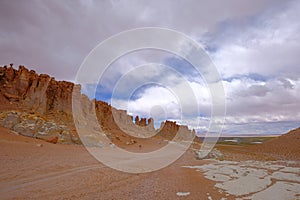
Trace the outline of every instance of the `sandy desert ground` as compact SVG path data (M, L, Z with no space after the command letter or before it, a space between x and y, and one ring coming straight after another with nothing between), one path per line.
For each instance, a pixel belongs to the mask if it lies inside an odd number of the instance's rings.
M1 199L172 199L181 198L177 194L189 192L187 199L207 199L207 193L215 198L220 199L223 195L218 193L214 187L214 182L205 178L199 173L193 170L180 167L186 165L201 165L207 163L207 161L197 161L193 159L194 154L190 151L175 163L168 167L158 171L144 174L129 174L117 171L109 168L100 163L89 154L83 146L53 144L31 138L15 135L8 130L1 128L1 149L0 153L1 159L1 174L0 193Z
M1 199L223 199L300 199L300 163L293 161L245 161L241 162L231 161L201 160L196 160L193 150L187 151L181 158L171 165L163 169L151 173L131 174L120 172L105 166L92 157L82 145L74 145L52 144L44 141L17 135L13 132L0 127L1 137L0 142L1 172L0 193Z

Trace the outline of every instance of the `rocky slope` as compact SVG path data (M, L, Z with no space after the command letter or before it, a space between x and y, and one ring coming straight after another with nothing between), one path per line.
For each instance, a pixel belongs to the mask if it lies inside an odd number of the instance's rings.
M21 134L32 137L57 141L63 143L79 143L79 139L73 122L72 107L72 95L87 107L85 109L90 111L92 106L95 106L96 114L103 131L110 135L113 140L126 132L139 132L135 135L145 136L149 133L155 131L153 119L149 119L136 117L133 124L133 117L128 115L125 110L119 110L102 101L88 99L88 97L81 93L80 86L70 82L62 81L58 81L46 74L37 74L34 70L30 70L20 65L18 69L14 69L11 63L10 67L4 66L0 68L0 112L2 113L0 119L0 125L4 126ZM167 121L162 123L161 127L158 135L170 139L172 139L181 126L177 125L176 122ZM48 132L44 130L50 124L54 125L53 131ZM182 126L183 129L189 131L187 126ZM128 136L127 140L132 141L132 137ZM65 132L60 129L64 127Z

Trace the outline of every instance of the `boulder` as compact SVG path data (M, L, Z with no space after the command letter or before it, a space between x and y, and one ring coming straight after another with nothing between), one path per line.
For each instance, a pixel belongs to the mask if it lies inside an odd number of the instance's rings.
M46 141L50 143L55 144L58 142L58 137L53 137L55 138L51 138L47 140Z
M199 159L210 159L223 160L223 155L220 151L215 148L212 150L207 154L207 152L203 151L197 151L196 154L196 158Z

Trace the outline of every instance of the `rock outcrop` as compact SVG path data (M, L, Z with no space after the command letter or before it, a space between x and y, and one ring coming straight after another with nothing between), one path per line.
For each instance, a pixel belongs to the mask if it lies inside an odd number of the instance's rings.
M68 127L64 125L60 125L50 120L44 118L35 114L30 114L25 112L13 111L4 112L0 113L0 125L4 127L14 131L21 135L41 139L48 141L52 143L65 143L69 144L74 143L79 143L76 139L74 141L74 135L72 135Z
M191 133L191 135L195 136L195 130L192 130L192 131L188 129L188 126L184 125L179 125L174 121L165 120L167 121L163 122L162 122L158 132L158 134L169 140L172 140L176 134L177 134L179 130L187 133Z
M178 132L179 128L179 126L176 122L170 121L167 120L167 121L161 123L160 130L160 134L168 135L172 136L174 132L175 133Z
M69 82L63 81L57 81L53 78L48 75L44 74L38 75L35 71L31 70L30 71L23 66L19 66L18 71L11 66L7 68L5 65L4 67L0 67L0 92L8 101L13 102L17 102L30 110L38 112L43 114L54 111L60 111L71 114L72 108L72 92L74 84Z
M196 151L196 158L199 159L208 159L223 160L224 158L223 154L218 150L215 148L207 154L206 152L203 152L199 150L200 151Z
M136 117L133 123L133 117L127 114L126 110L119 110L104 102L96 100L91 100L85 95L81 93L81 86L70 82L62 81L58 81L46 74L38 74L33 70L29 70L23 66L19 66L19 69L14 69L12 63L9 67L5 66L0 68L0 102L3 106L0 106L0 111L15 110L21 110L24 114L16 113L8 113L6 119L5 116L1 123L13 130L22 125L14 124L10 127L6 122L12 115L18 118L16 122L23 124L24 134L29 136L38 138L46 135L50 135L53 133L42 134L34 132L28 133L32 130L28 128L37 123L35 130L39 126L37 122L28 123L24 113L29 113L43 115L57 123L64 123L71 132L74 137L73 139L68 139L68 141L77 141L76 130L73 122L72 107L72 97L83 104L86 113L92 112L94 107L100 126L108 135L116 130L126 133L133 133L132 137L142 137L146 138L152 136L156 131L154 128L154 122L152 118L149 119ZM171 139L178 131L180 126L184 130L189 131L187 126L181 126L176 124L176 122L167 121L163 122L158 134ZM58 142L61 142L61 129L56 129ZM3 109L8 107L11 109Z

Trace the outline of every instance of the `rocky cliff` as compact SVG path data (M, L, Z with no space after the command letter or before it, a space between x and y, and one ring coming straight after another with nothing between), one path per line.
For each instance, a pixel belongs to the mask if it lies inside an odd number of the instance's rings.
M16 102L32 111L44 114L54 111L61 111L70 114L72 109L71 105L72 92L74 84L69 82L63 81L57 81L52 77L48 76L50 75L42 74L38 75L35 71L26 69L24 66L19 66L18 70L14 69L12 66L8 67L0 67L0 92L2 96L2 100L5 102Z
M108 103L96 100L91 100L85 95L80 93L80 86L70 82L62 81L58 81L46 74L38 74L33 70L29 70L23 66L19 66L19 69L14 69L12 64L8 67L6 66L0 67L0 111L19 110L26 113L46 116L46 118L51 120L58 124L57 130L62 131L60 130L61 124L68 126L71 134L72 141L77 143L78 139L75 127L73 123L72 110L72 92L75 91L75 97L86 105L86 110L91 110L91 106L95 106L96 114L99 122L103 130L108 133L120 132L131 132L140 137L147 137L148 134L155 132L153 119L140 118L136 116L133 124L133 117L128 115L125 110L119 110L109 105ZM180 126L175 122L165 121L159 130L159 135L171 138L176 134ZM8 113L7 116L17 115L16 113ZM45 130L42 134L36 133L32 135L45 135ZM5 121L5 115L2 115L2 119ZM8 127L11 129L16 130L14 127ZM23 120L22 124L29 120ZM29 126L32 125L24 125L23 128ZM188 130L188 128L184 126L181 127ZM61 137L57 133L55 137ZM28 116L24 113L19 115ZM18 128L17 130L21 130L22 128Z

